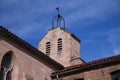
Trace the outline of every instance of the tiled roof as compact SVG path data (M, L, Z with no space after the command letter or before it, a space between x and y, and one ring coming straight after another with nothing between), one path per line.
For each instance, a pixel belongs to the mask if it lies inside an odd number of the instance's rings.
M20 47L28 51L29 52L28 55L32 55L32 57L33 57L39 61L44 62L44 64L48 65L53 68L59 70L63 69L64 67L60 64L55 61L49 57L47 56L36 48L31 45L20 38L14 34L12 33L7 29L6 29L2 26L0 26L0 35L1 35L9 40L15 44L16 44Z
M53 73L52 73L51 77L54 78L56 77L54 76L58 75L59 77L62 76L60 75L65 76L78 73L91 70L100 68L109 66L117 64L120 64L120 55L116 55L116 56L109 57L97 60L91 61L92 62L88 62L81 64L72 66L64 68L65 69L57 71Z

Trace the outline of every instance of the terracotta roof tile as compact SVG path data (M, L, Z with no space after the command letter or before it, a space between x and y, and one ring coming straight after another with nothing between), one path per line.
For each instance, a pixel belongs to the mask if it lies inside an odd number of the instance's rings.
M66 67L62 70L58 70L58 71L52 73L51 77L55 77L55 75L60 75L64 76L65 75L74 74L75 70L77 73L77 71L81 72L82 71L90 70L98 68L103 67L110 65L118 64L119 63L120 65L120 55L115 55L115 56L104 58L96 60L89 62L87 62L85 63L72 66ZM102 66L99 66L100 65Z

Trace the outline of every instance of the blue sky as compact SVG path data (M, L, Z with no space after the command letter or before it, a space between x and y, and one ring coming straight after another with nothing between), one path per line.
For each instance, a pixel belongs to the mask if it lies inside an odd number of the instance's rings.
M80 46L81 52L80 54L82 59L86 61L90 61L114 55L120 54L120 0L0 0L0 25L1 25L8 29L12 32L20 37L27 42L36 47L39 41L44 35L47 31L49 29L52 27L52 19L57 13L58 12L54 9L59 5L61 9L60 10L61 15L64 16L66 23L66 29L74 34L82 41Z

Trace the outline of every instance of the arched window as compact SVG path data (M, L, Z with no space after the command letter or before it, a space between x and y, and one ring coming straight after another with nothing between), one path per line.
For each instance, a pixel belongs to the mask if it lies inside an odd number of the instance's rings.
M6 80L11 80L12 76L12 75L11 71L9 71L6 76Z
M0 80L12 80L12 76L13 62L12 61L13 53L14 52L10 51L4 55L2 59L0 73Z
M59 38L58 41L57 46L58 52L59 54L62 50L62 38Z
M113 80L120 80L120 70L116 70L118 71L115 71L111 73L112 79Z
M49 56L50 54L50 42L47 42L46 45L46 55Z

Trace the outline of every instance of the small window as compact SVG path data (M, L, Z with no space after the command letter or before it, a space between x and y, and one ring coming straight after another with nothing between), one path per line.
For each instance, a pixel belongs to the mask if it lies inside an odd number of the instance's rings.
M50 42L47 42L46 45L46 55L49 56L50 54Z
M57 46L58 44L57 48L59 53L60 52L62 51L62 38L59 38L58 41Z
M75 78L77 79L73 79L76 80L85 80L82 78Z
M118 71L115 71L111 73L112 79L113 80L120 80L120 70L116 70Z

